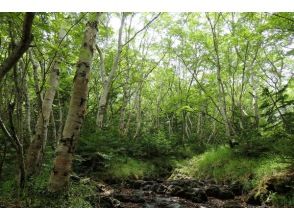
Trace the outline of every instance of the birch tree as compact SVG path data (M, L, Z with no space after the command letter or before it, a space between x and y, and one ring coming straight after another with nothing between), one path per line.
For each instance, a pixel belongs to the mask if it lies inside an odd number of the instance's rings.
M52 106L56 92L58 88L59 82L60 69L61 57L57 56L53 62L49 75L48 82L48 87L45 93L42 103L41 111L39 113L35 129L35 133L31 143L28 149L27 155L26 162L27 175L29 176L36 173L41 164L42 158L42 153L47 141L48 125L49 125L50 117L52 110ZM63 30L61 30L59 34L59 42L63 37Z
M53 164L53 169L49 181L49 191L53 192L60 191L68 185L72 164L72 162L75 145L79 137L80 129L84 119L88 95L88 85L94 50L97 32L98 31L97 26L98 20L100 13L91 14L85 30L84 36L81 47L76 69L76 73L74 78L69 109L65 123L62 136L59 144L56 150L56 155Z

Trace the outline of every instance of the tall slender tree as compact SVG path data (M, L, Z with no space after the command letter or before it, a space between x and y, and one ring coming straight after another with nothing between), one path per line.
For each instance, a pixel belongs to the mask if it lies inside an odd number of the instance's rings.
M87 23L77 64L76 73L74 79L69 109L60 142L56 150L56 156L53 165L53 169L49 181L49 191L54 192L60 191L68 185L72 163L74 148L79 136L81 126L83 122L86 110L86 106L88 97L88 85L94 50L95 41L96 39L98 19L101 13L91 13L88 23Z
M98 109L96 121L98 128L102 128L104 125L105 120L105 116L107 111L108 100L112 82L118 68L123 46L122 43L122 34L126 15L124 12L122 15L120 28L119 31L118 41L117 46L117 50L113 63L110 73L106 76L105 75L105 70L103 62L104 62L103 56L101 51L97 46L102 66L101 71L103 71L102 75L104 76L102 93L99 102Z
M53 101L59 84L60 66L61 60L60 62L61 57L57 55L53 62L49 76L48 83L48 87L45 93L43 100L41 109L39 113L35 130L35 133L31 143L28 149L27 157L26 162L27 175L29 176L35 174L41 164L42 158L42 153L47 141L48 126L49 124ZM59 33L59 40L62 40L63 36L63 29Z

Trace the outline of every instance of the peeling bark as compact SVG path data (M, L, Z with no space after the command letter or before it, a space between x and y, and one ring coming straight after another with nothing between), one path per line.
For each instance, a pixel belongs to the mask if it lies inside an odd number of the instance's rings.
M90 75L90 70L92 63L93 54L95 41L97 32L97 28L98 18L101 13L95 13L95 17L89 20L84 35L82 46L80 50L79 61L78 59L76 73L74 79L71 97L68 114L63 131L62 137L58 146L56 150L56 155L55 159L53 163L53 169L50 176L48 190L52 192L56 192L62 190L68 186L69 180L72 164L73 155L75 144L79 137L80 129L84 119L88 94L88 83Z
M52 106L56 91L58 87L59 81L59 74L60 70L59 69L60 61L56 60L53 65L49 76L48 83L48 88L45 93L43 101L41 110L39 113L35 130L35 133L32 141L28 149L26 161L26 167L28 176L35 174L41 164L43 148L44 148L47 140L47 135L50 116L52 110Z

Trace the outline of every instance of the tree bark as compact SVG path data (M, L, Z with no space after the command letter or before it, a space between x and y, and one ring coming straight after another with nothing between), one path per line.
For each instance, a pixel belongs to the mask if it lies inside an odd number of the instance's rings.
M29 58L33 68L33 72L34 86L35 92L37 96L38 105L39 109L41 109L43 100L41 93L39 84L38 71L39 66L38 62L34 59L32 50L29 50Z
M83 122L86 110L86 106L88 95L88 83L90 74L90 70L92 63L94 48L96 38L98 18L101 13L95 13L95 16L91 16L87 24L81 48L75 76L69 108L61 140L56 150L56 155L55 159L53 163L53 169L50 176L48 190L52 192L56 192L60 191L64 189L68 186L72 163L73 154L75 145L79 137L80 131L81 126Z
M51 115L52 131L52 137L53 139L51 143L52 146L51 146L53 150L56 149L58 143L57 136L57 132L55 120L54 113L54 112L52 108Z
M121 136L124 136L125 134L126 126L127 108L129 101L130 94L128 85L129 77L127 76L125 81L126 85L123 88L123 101L120 112L119 127L119 132Z
M9 71L17 62L27 50L32 40L32 26L35 13L29 12L25 14L25 15L21 40L19 44L15 47L11 54L7 57L1 65L0 68L0 83L4 77Z
M56 146L57 147L61 138L62 134L63 122L63 110L61 105L59 92L57 91L58 106L58 110L59 116L58 121L57 136L56 134L57 138L56 136L57 141Z
M26 161L26 167L28 176L35 174L41 164L42 156L43 149L46 143L47 139L47 134L50 116L52 110L52 106L56 91L58 87L59 81L59 72L60 72L59 68L60 62L59 60L55 60L50 73L48 81L49 88L46 90L42 104L41 110L39 113L35 130L35 133L32 141L28 149Z
M24 83L23 87L24 89L25 107L26 122L25 124L26 132L25 145L26 147L30 144L32 140L31 123L31 107L29 95L28 86L28 76L27 73L25 77L24 75Z
M119 63L121 55L122 49L122 33L126 15L123 13L120 26L118 40L117 52L113 63L112 68L107 78L105 78L103 82L103 86L101 96L99 102L97 115L96 122L97 127L100 129L104 127L105 117L107 112L108 100L109 95L113 79L116 73ZM101 51L98 50L100 57L101 61L103 62L103 56L101 55ZM104 65L102 62L101 67L104 68Z

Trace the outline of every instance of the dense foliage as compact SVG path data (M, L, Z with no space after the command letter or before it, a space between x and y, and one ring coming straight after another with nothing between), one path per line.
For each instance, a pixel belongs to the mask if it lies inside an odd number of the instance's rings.
M0 141L0 182L1 196L6 205L21 200L21 206L41 206L92 207L83 198L94 190L89 182L69 182L66 200L62 197L57 203L46 201L48 181L52 182L60 161L68 162L64 175L71 179L78 177L114 182L132 179L173 178L183 177L187 178L212 179L222 183L240 181L248 191L259 188L271 176L292 170L294 165L294 58L294 13L32 13L0 13L0 120L1 124ZM69 159L56 159L68 145ZM85 77L85 86L81 87L84 82L76 83L77 77ZM293 199L288 203L282 199L283 206L293 206ZM74 127L72 139L68 137L70 126ZM27 46L20 54L19 46L26 42ZM98 32L92 46L88 35L94 36ZM4 67L10 62L13 66L5 71ZM79 103L75 103L73 96L80 98ZM27 43L25 36L30 36ZM73 118L77 111L78 117ZM18 57L12 56L18 52Z

